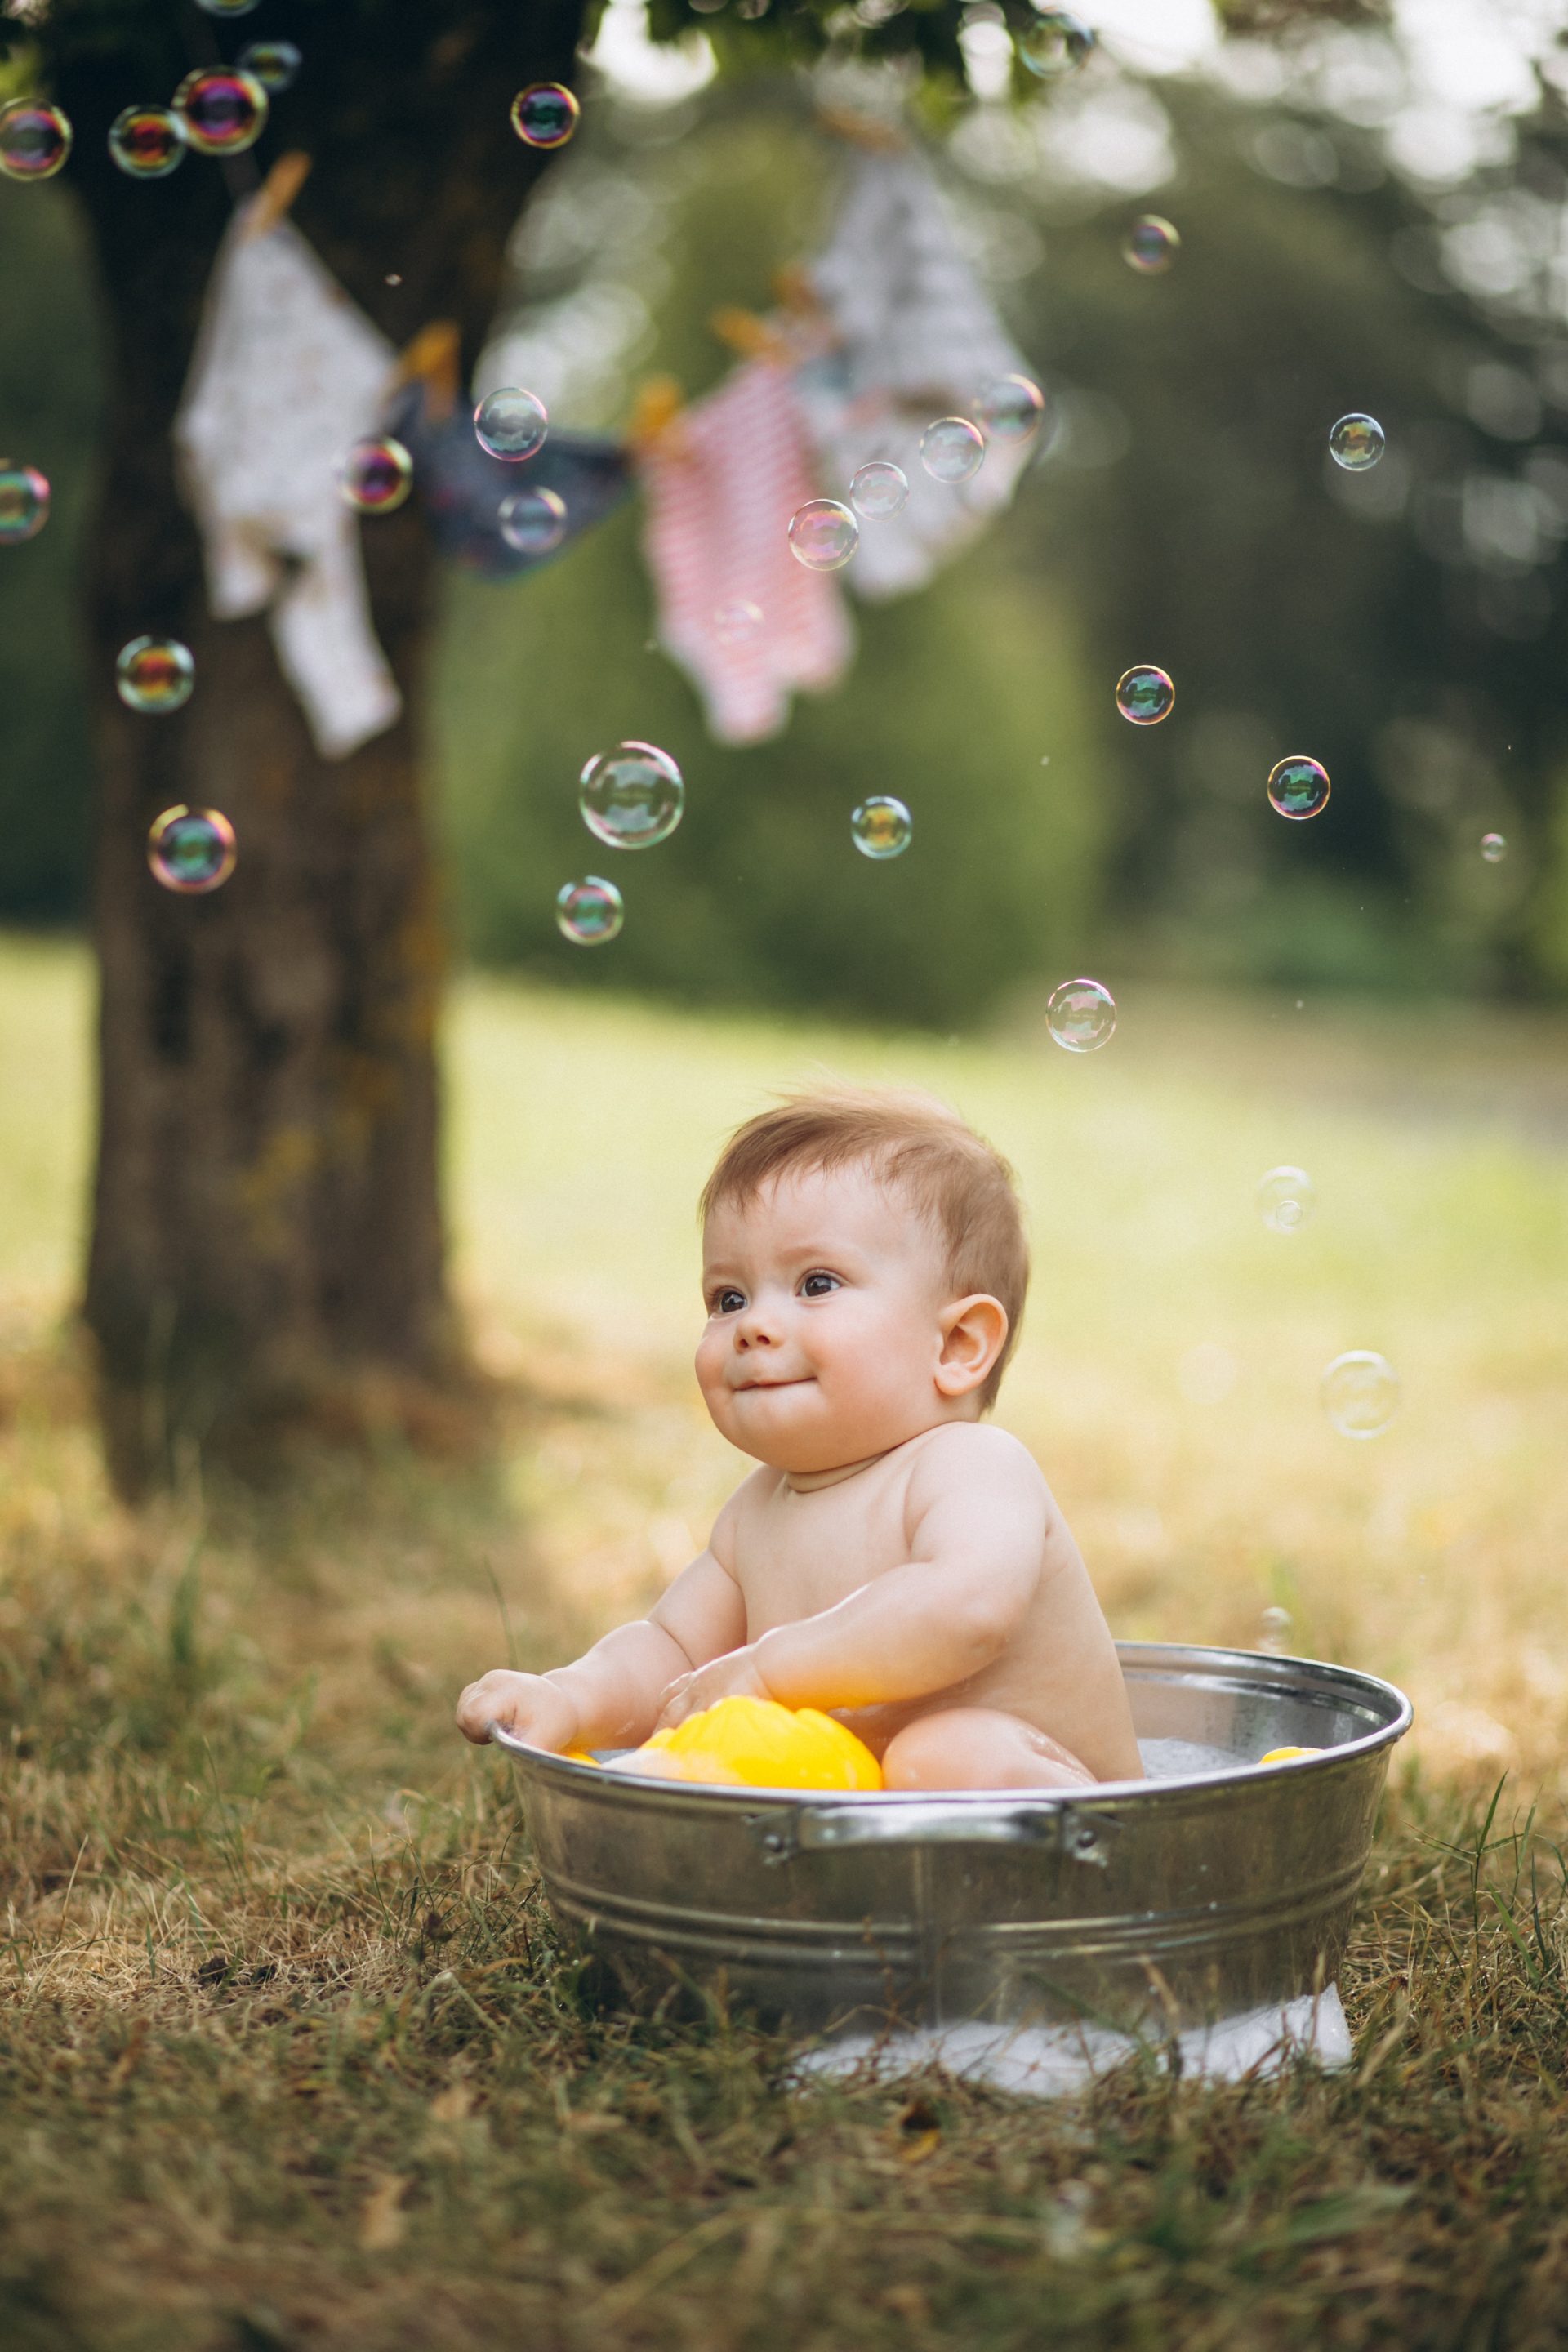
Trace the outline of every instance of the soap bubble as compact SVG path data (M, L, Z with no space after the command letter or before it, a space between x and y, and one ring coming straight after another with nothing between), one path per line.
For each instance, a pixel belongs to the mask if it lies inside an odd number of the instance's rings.
M676 761L657 746L629 740L587 761L580 778L579 805L584 821L595 835L612 847L638 849L665 841L679 823L684 804L684 782Z
M1480 853L1486 862L1493 864L1500 862L1506 855L1508 846L1505 837L1499 833L1489 832L1483 835L1480 844Z
M50 484L37 468L0 458L0 545L17 544L35 537L47 520L50 500Z
M142 635L126 644L116 661L116 690L121 701L133 710L151 715L164 715L180 708L190 698L195 684L195 661L189 649L177 639Z
M921 441L921 464L930 477L945 484L957 485L972 478L984 462L985 448L984 437L975 425L963 417L939 418L926 428Z
M615 939L624 923L624 903L620 893L613 882L593 876L563 886L556 898L556 922L563 937L579 945L597 945Z
M186 75L174 93L174 107L183 115L190 145L205 155L226 156L251 148L265 129L270 106L266 90L257 77L238 68L199 68Z
M258 4L258 0L198 0L198 4L209 14L219 18L237 17L252 12Z
M1020 61L1041 79L1056 79L1082 66L1094 45L1093 30L1068 10L1052 7L1037 7L1037 21L1014 36Z
M889 795L872 795L855 808L850 821L855 845L867 856L879 861L899 856L908 847L912 837L912 817L904 803Z
M542 556L559 547L566 532L567 511L564 500L553 489L526 489L505 498L499 509L499 524L502 539L518 552L531 556Z
M1100 1048L1110 1039L1116 1025L1116 1007L1110 992L1094 979L1079 978L1058 984L1047 1001L1047 1024L1054 1041L1068 1051L1080 1055Z
M1289 1611L1277 1605L1265 1608L1262 1613L1262 1631L1258 1648L1274 1654L1280 1654L1285 1649L1285 1638L1290 1632L1293 1622Z
M241 52L238 62L241 68L250 73L271 96L279 94L290 88L297 78L303 61L300 49L289 40L274 38L252 42Z
M1171 222L1159 215L1149 214L1142 216L1134 222L1123 244L1123 257L1131 268L1145 275L1162 274L1171 267L1180 247L1181 240L1179 233Z
M889 518L901 510L909 497L909 480L900 467L889 461L873 460L858 468L851 479L848 497L859 516L873 520Z
M532 393L515 387L502 387L487 395L479 404L474 415L475 432L481 446L490 455L509 462L519 462L534 455L547 438L548 420L545 406Z
M533 148L549 150L562 146L571 138L577 126L581 110L578 100L572 91L557 82L542 82L527 87L515 97L510 109L510 120L517 137Z
M184 120L174 110L156 105L137 105L124 108L112 122L108 136L109 152L117 166L128 175L143 180L160 179L172 173L184 159L188 145Z
M751 642L760 635L764 624L764 616L761 608L750 600L739 599L726 602L716 608L712 617L713 634L721 644L731 646Z
M1131 723L1141 726L1153 725L1167 717L1173 707L1176 690L1169 675L1156 666L1138 665L1127 670L1118 680L1115 690L1116 706L1122 716Z
M185 895L198 895L216 889L231 877L237 859L236 835L230 821L218 810L176 804L159 816L150 829L147 847L148 862L154 877L164 888Z
M337 472L341 494L346 502L365 513L387 513L401 506L409 495L413 478L413 461L404 444L389 436L370 436L355 443L340 462Z
M0 107L0 174L23 183L48 179L62 168L68 156L73 140L72 127L61 109L37 100L17 100Z
M1314 817L1327 805L1331 792L1330 776L1319 761L1304 755L1292 755L1277 763L1268 775L1267 786L1268 799L1279 814L1295 821Z
M1269 1230L1285 1234L1298 1230L1310 1219L1315 1205L1315 1189L1310 1176L1300 1168L1287 1165L1269 1170L1258 1182L1256 1197L1259 1214Z
M1028 440L1038 430L1046 412L1046 398L1039 386L1022 374L1011 373L986 384L973 404L973 419L987 438L1006 444L1017 444Z
M1364 471L1377 464L1384 452L1385 437L1382 425L1372 416L1359 413L1352 413L1339 419L1331 427L1329 437L1330 452L1335 462L1346 471Z
M1388 1426L1399 1403L1399 1379L1385 1357L1373 1351L1353 1350L1342 1354L1331 1362L1321 1376L1321 1393L1324 1412L1336 1433L1359 1441L1374 1437Z
M793 516L788 530L789 547L795 557L806 569L822 572L839 569L851 559L858 544L858 525L849 509L837 501L818 499L805 502Z

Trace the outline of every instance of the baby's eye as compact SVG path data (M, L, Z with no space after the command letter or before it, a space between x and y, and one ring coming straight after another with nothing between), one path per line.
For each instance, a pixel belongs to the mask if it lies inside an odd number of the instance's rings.
M716 1316L730 1315L742 1311L746 1304L744 1295L737 1289L727 1287L714 1292L710 1303L710 1312Z
M805 1277L800 1286L802 1296L810 1298L826 1297L841 1286L839 1278L835 1275L823 1271L814 1271Z

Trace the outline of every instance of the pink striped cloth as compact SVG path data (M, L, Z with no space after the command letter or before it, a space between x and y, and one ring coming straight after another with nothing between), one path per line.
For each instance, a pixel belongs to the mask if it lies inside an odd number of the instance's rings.
M703 702L710 732L721 741L742 745L777 734L787 722L792 692L826 690L841 677L853 654L853 633L836 578L805 569L790 551L787 527L795 509L816 494L803 425L788 372L763 358L740 365L717 391L679 414L640 459L647 515L644 545L658 608L658 633L664 648L691 678ZM747 604L761 611L762 625L739 631L718 616Z

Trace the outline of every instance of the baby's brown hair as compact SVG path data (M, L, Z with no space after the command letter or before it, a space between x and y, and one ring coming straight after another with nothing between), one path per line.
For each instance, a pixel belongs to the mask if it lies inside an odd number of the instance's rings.
M921 1092L841 1087L790 1096L742 1125L729 1139L701 1193L699 1213L705 1219L720 1204L745 1205L785 1172L868 1165L892 1185L940 1232L947 1249L947 1275L954 1297L984 1293L999 1299L1009 1319L1006 1339L980 1394L983 1407L993 1404L1019 1333L1029 1274L1028 1247L1013 1171L1000 1154L945 1104Z

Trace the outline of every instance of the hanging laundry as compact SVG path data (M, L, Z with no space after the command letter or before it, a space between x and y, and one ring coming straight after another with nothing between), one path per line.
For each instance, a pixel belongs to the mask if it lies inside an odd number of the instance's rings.
M619 505L631 492L631 467L626 449L610 438L562 433L553 425L537 455L518 465L496 458L479 445L468 407L459 402L442 414L426 383L414 382L401 390L385 414L384 427L405 444L414 459L416 487L442 554L486 578L500 581L540 567ZM551 491L565 508L561 540L541 552L531 553L512 547L502 535L498 514L505 498L528 489Z
M762 357L738 367L718 390L684 410L645 442L639 462L647 509L644 548L658 605L658 632L665 649L689 674L703 699L710 730L719 740L737 744L763 740L785 726L793 692L826 690L841 677L853 654L853 635L836 579L804 568L789 550L789 520L818 489L790 373Z
M402 698L373 630L354 515L340 497L335 467L353 442L375 430L395 365L395 352L353 305L292 225L253 213L256 199L239 211L219 252L174 432L188 499L201 528L211 610L221 620L267 613L281 668L300 702L319 752L329 760L344 757L397 720Z

